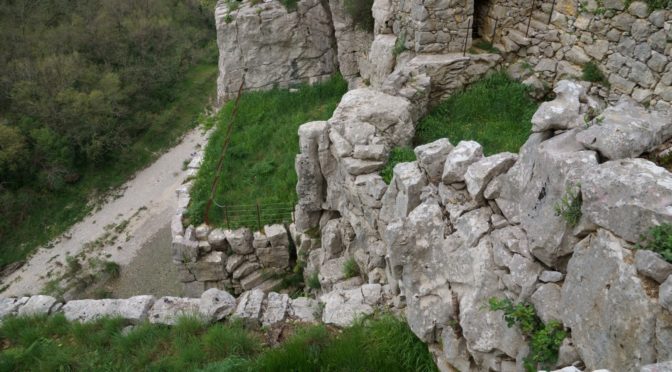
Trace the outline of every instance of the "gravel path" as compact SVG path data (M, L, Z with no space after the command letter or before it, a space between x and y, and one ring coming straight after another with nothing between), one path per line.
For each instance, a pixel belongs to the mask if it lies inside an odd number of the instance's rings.
M110 201L75 225L55 242L53 248L40 248L21 269L2 279L2 285L9 285L1 296L17 296L40 293L44 286L49 280L49 273L53 277L64 270L66 255L76 255L87 251L87 257L97 256L121 265L122 278L119 279L118 293L134 293L133 287L143 291L152 287L151 283L165 279L171 283L176 281L167 277L174 274L164 266L172 263L170 256L170 232L164 233L177 206L176 189L183 183L187 176L182 169L184 161L191 158L192 154L207 141L201 129L194 129L185 136L181 143L165 153L151 165L138 173L120 189L121 196ZM162 285L156 289L162 292L168 284ZM129 271L129 279L125 278L125 270ZM147 286L143 283L133 283L133 281L147 282ZM134 263L137 255L139 262Z

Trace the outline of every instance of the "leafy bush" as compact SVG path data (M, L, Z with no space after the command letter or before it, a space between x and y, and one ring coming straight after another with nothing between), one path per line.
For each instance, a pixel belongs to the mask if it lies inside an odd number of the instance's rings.
M359 275L360 271L359 267L354 259L355 258L350 258L344 262L342 270L345 277L347 278L351 278Z
M344 0L344 6L347 13L349 14L353 21L355 26L360 29L366 31L373 32L374 24L374 19L372 13L373 0Z
M281 0L281 2L286 8L289 12L295 11L297 9L299 0Z
M524 362L525 369L530 372L537 371L539 366L545 368L549 368L553 366L557 360L559 349L566 335L562 324L556 321L551 321L547 324L543 324L536 314L534 307L530 304L513 304L509 299L503 299L491 298L489 302L490 311L503 311L505 320L509 328L517 324L521 332L529 341L530 351Z
M591 61L584 65L582 71L582 78L583 80L592 82L599 83L605 86L609 86L608 80L597 64Z
M559 202L554 205L555 212L557 216L561 216L568 224L571 227L575 227L579 222L582 215L581 209L582 205L582 198L580 189L580 185L575 186L570 186Z
M496 72L447 99L431 110L429 114L421 120L416 129L414 144L419 145L429 143L441 138L447 138L454 144L462 140L474 140L483 145L484 152L488 155L506 151L517 152L527 139L530 133L532 116L539 105L529 97L526 86L513 80L504 72Z
M641 241L637 244L637 248L650 250L659 253L666 260L672 264L672 224L665 223L651 228L646 236L642 236Z
M388 184L390 183L393 177L393 171L395 166L399 163L415 161L416 160L416 156L412 148L406 147L398 147L392 149L389 156L388 161L384 168L379 172L385 182Z

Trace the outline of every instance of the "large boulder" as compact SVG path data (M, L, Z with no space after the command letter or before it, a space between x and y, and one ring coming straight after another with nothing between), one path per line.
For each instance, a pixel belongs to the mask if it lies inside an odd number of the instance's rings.
M61 309L67 320L85 322L94 321L106 317L118 317L135 324L139 323L147 319L150 308L154 304L155 298L152 296L137 296L126 299L79 300L68 301Z
M532 131L539 132L558 129L570 129L578 127L583 123L583 119L580 115L581 99L585 99L585 89L582 85L572 81L567 80L563 80L558 82L553 90L556 94L556 98L552 101L542 103L539 108L532 117Z
M623 159L603 163L583 175L581 182L581 190L583 198L582 213L595 224L608 229L629 242L638 242L642 236L647 234L651 227L664 223L672 223L672 174L663 168L657 166L652 162L642 159Z
M20 307L29 301L30 297L23 297L21 298L0 298L0 319L10 316L15 315L18 311Z
M469 193L473 199L478 200L483 199L483 193L492 179L501 174L509 170L515 163L518 158L516 154L505 152L483 158L473 163L468 167L464 177L467 187Z
M430 182L435 183L440 182L446 160L453 147L447 138L443 138L433 142L419 146L414 149L415 154L418 161L418 165L425 171Z
M624 98L619 101L617 105L607 108L598 118L594 119L591 126L577 135L577 140L587 148L595 150L601 154L605 159L613 160L638 157L643 153L666 141L672 137L672 116L666 115L661 112L650 112L630 99Z
M41 295L37 295L31 297L24 305L19 308L18 313L19 316L28 316L43 315L47 315L58 309L61 305L56 299L50 296Z
M442 177L443 183L448 184L464 181L464 176L469 166L479 160L483 157L483 150L481 145L474 141L460 141L455 148L451 151L449 156L445 161Z
M222 101L234 98L244 78L244 90L270 89L276 84L283 87L302 82L314 82L327 78L337 71L336 41L334 38L330 12L327 2L323 3L319 0L300 0L295 11L290 11L280 2L273 1L253 4L249 2L238 2L239 6L234 10L229 10L229 3L225 1L218 2L215 12L220 72L217 83L218 99Z
M354 321L362 316L369 315L374 312L374 306L380 303L381 297L381 286L378 284L368 284L358 288L347 290L336 290L321 296L319 300L325 304L322 317L322 321L327 324L332 324L342 328L351 325Z
M572 337L580 355L588 369L635 370L642 366L656 361L655 333L656 323L656 315L660 310L655 300L647 295L644 284L637 274L633 261L632 253L625 242L606 230L600 229L595 234L591 234L578 244L567 267L567 274L562 289L561 308L564 325L571 328Z
M242 293L238 300L238 304L234 313L233 317L241 319L247 323L247 324L258 325L260 321L261 313L264 299L266 297L264 292L257 289L256 289Z
M226 238L234 252L241 255L249 254L254 252L254 248L252 244L253 240L253 235L250 229L246 228L241 228L236 230L225 230Z
M265 308L261 319L262 325L267 326L273 325L284 320L288 312L289 306L289 296L286 294L281 294L272 292L267 295L267 303Z
M221 320L232 314L236 307L236 299L226 291L215 288L212 288L205 291L201 296L199 306L199 311L203 317L209 321L213 322Z
M200 318L201 314L200 310L201 300L197 298L185 298L168 296L164 296L155 302L149 311L148 317L150 323L169 325L173 325L177 324L178 320L183 317L193 317Z

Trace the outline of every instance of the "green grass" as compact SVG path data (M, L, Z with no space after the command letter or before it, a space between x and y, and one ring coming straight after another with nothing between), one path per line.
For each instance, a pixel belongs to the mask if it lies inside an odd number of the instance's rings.
M393 177L393 171L395 166L399 163L407 162L411 162L416 160L416 156L412 148L406 147L398 147L392 149L389 156L388 161L384 168L381 170L380 174L384 181L388 184L390 183Z
M217 204L234 206L225 210L214 205L210 212L210 224L224 226L227 215L231 222L229 227L246 226L257 228L256 203L260 204L262 224L281 222L288 219L296 199L295 189L297 178L294 167L294 161L298 148L298 127L306 122L329 119L341 97L347 90L347 83L338 75L328 81L311 86L301 85L298 92L291 93L283 89L275 89L264 92L250 92L242 96L231 140L225 157L223 169L215 200ZM231 101L220 112L216 120L216 128L206 148L204 160L191 192L192 199L188 214L189 222L195 224L203 223L205 207L207 203L233 106Z
M665 223L654 227L649 230L647 235L641 237L641 241L637 244L637 248L650 250L658 253L666 260L672 264L672 224Z
M259 332L247 330L238 322L219 323L207 326L196 320L183 318L173 327L143 323L125 333L123 320L106 319L87 324L70 323L61 315L47 317L11 318L4 320L0 328L0 371L48 371L71 370L120 371L189 371L201 368L208 371L437 371L425 344L418 340L404 322L387 314L362 320L339 333L322 325L299 326L290 337L277 347L272 348L262 342L263 338Z
M37 247L46 243L62 233L93 210L96 201L111 190L121 185L135 173L148 165L164 151L176 144L184 133L197 125L199 115L215 91L215 82L218 69L216 64L202 64L191 69L186 75L183 81L175 86L177 97L165 110L155 116L148 131L123 153L119 154L120 158L107 167L91 168L83 172L81 180L77 183L57 192L23 195L34 200L34 208L26 212L25 220L0 240L0 267L24 259Z
M342 269L345 278L350 278L358 276L360 274L360 270L359 267L354 259L355 258L350 258L344 262Z
M581 209L582 205L582 197L580 187L580 185L569 187L566 192L558 202L554 206L554 208L556 215L562 217L570 227L574 227L578 225L582 215Z
M582 71L582 79L586 81L598 83L603 85L607 87L610 85L607 78L604 74L600 69L597 64L591 61L583 66Z
M476 83L441 103L420 121L416 130L415 146L425 144L441 138L448 138L454 145L462 140L474 140L483 145L485 154L489 155L506 151L517 152L529 136L531 127L530 120L539 105L528 96L526 86L514 81L503 72L497 72Z

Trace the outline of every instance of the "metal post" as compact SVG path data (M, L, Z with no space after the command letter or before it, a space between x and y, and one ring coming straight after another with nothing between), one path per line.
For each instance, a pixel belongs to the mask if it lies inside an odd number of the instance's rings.
M224 210L225 218L227 226L227 229L230 229L230 223L228 213L228 208L225 204L224 206Z
M495 24L493 30L490 42L493 44L494 44L494 42L496 31L498 24L498 18L495 19Z
M466 53L468 40L469 34L473 31L471 30L472 24L472 18L470 18L469 21L467 31L465 35L465 38L463 52L463 56L466 56Z
M261 231L261 225L260 212L260 208L259 203L257 200L256 205L257 218L258 226L258 230Z
M531 8L526 31L525 37L528 37L531 21L533 14L534 10L535 0L533 0Z
M556 3L556 0L553 0L552 5L552 6L549 16L547 24L550 24L552 18L553 10L554 12L554 7Z

